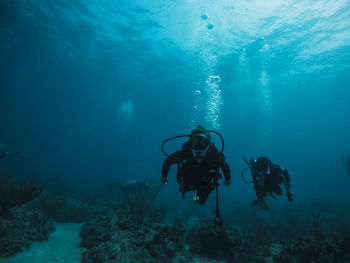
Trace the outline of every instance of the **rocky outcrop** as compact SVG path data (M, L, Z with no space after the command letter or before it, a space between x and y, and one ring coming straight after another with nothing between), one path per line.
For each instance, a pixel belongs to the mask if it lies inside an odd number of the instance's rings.
M47 217L52 219L57 222L64 223L77 223L86 222L97 216L99 214L103 213L105 209L104 207L96 206L91 205L79 200L71 198L62 194L55 194L48 192L44 192L41 196L39 200L39 206L42 211Z
M140 224L127 217L119 217L110 214L110 215L98 218L84 225L80 233L81 241L81 246L87 248L82 257L84 263L95 262L106 262L110 263L119 262L134 262L138 263L145 262L177 262L176 258L180 256L183 260L189 257L181 247L177 246L176 233L171 225L161 224ZM188 260L185 262L192 262Z
M307 236L296 239L290 242L285 245L280 254L274 257L276 262L290 262L325 263L350 262L350 248L341 242L337 240L326 239L324 240L320 240L313 236Z
M8 257L12 255L21 251L25 248L28 248L32 242L42 241L48 239L50 233L54 232L54 227L53 222L43 215L40 210L36 210L25 206L12 209L12 214L11 218L0 219L0 257Z
M187 230L180 225L175 220L174 224L148 223L141 224L126 217L109 214L108 216L101 216L84 225L80 234L81 240L81 246L87 248L82 257L82 263L99 262L113 263L118 262L134 262L138 263L151 262L173 263L178 262L200 262L204 263L215 262L229 263L233 262L276 263L308 262L315 263L350 262L350 250L346 239L320 239L315 236L306 236L291 240L285 243L267 242L263 245L261 240L256 240L255 234L236 226L232 227L227 231L219 234L215 233L209 224L203 224Z

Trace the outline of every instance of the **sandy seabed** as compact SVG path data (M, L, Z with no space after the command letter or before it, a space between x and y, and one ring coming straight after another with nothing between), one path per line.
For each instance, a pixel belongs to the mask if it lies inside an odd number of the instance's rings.
M45 241L36 243L32 243L30 247L19 254L16 254L15 256L4 259L0 259L1 263L71 263L81 263L81 255L84 249L79 247L80 239L79 234L82 224L62 223L55 223L56 231L49 235L49 241Z

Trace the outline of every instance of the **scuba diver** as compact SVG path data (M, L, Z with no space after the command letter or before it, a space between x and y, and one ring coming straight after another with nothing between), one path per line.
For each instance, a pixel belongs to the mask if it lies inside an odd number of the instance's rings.
M6 146L2 144L0 144L0 159L12 159L18 156L19 156L19 154L11 152L5 150Z
M346 173L350 176L350 159L349 155L348 158L344 152L342 156L342 161L343 167Z
M266 196L270 196L275 199L277 198L273 194L280 195L284 194L279 184L284 184L287 192L287 197L289 202L292 202L293 199L290 190L290 177L288 171L282 167L278 165L273 164L268 158L264 157L260 157L257 159L252 159L248 162L244 157L243 159L249 166L242 170L241 176L243 181L247 183L253 183L257 198L256 200L253 200L253 204L255 205L259 204L263 210L267 210L268 208L265 198ZM253 180L249 181L244 178L244 171L250 168L252 175Z
M210 140L211 138L209 131L200 126L191 131L190 138L187 142L184 143L181 150L175 152L167 157L163 164L161 179L162 184L168 184L168 172L172 164L177 164L177 181L180 185L180 191L184 196L186 192L193 191L193 200L200 204L204 204L215 187L218 179L222 177L219 168L222 170L225 180L224 184L227 186L230 185L231 179L229 167L222 152L219 152L218 150Z
M221 232L223 227L222 219L220 216L218 205L218 181L221 177L220 168L225 178L224 185L229 186L231 182L230 168L225 160L225 156L223 155L224 143L222 136L217 131L209 131L198 125L190 134L177 136L168 139L164 141L161 147L162 152L167 156L163 164L161 178L161 182L166 185L168 182L168 173L172 164L177 164L177 181L180 186L180 191L184 199L186 191L187 192L193 191L193 201L202 205L206 202L211 192L216 188L216 216L214 222L216 232ZM176 151L169 156L164 150L163 147L165 143L173 139L181 137L189 137L189 140L183 143L181 150ZM211 137L210 133L216 133L222 141L222 148L220 152L211 141Z

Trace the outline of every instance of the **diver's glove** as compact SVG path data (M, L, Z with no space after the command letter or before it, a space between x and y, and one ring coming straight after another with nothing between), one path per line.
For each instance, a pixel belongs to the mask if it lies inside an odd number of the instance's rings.
M161 179L161 183L165 185L169 184L168 183L168 178L167 177L163 177L162 175Z
M293 199L292 195L290 191L288 191L287 194L288 201L291 202L293 201Z

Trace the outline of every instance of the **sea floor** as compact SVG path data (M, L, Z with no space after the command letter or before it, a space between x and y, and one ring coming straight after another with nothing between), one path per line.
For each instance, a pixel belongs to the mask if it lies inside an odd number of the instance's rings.
M81 263L81 255L84 249L79 247L80 239L79 234L82 224L70 223L55 223L56 231L50 235L48 241L39 242L35 242L31 244L30 248L26 249L21 253L9 258L4 259L0 259L0 262L5 263L29 263L33 262L38 263Z

